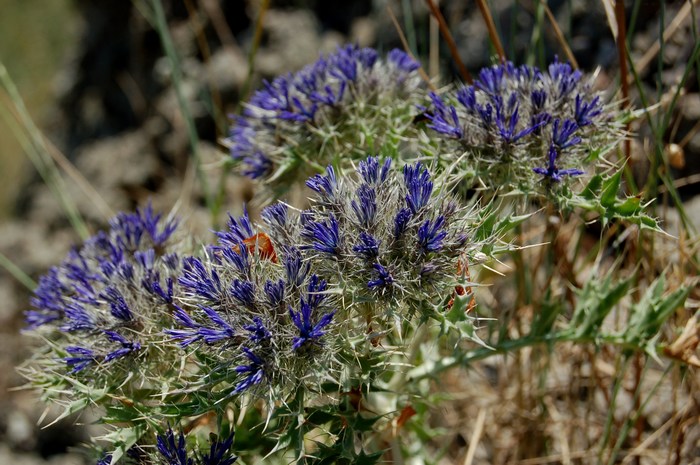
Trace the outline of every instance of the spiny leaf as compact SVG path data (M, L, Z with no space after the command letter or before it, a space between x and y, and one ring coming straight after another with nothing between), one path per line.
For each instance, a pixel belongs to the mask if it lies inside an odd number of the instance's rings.
M666 286L665 275L661 275L647 290L641 300L632 307L632 313L628 326L621 334L627 342L640 345L656 335L667 318L678 308L683 305L692 287L683 285L674 290L665 297L663 295Z
M592 200L596 198L602 187L603 183L603 177L600 175L594 175L589 182L580 195L585 199Z
M585 284L583 289L578 291L578 301L568 331L576 338L584 336L595 336L604 319L612 309L626 294L632 282L633 275L621 281L615 281L615 269L613 269L601 280L592 279Z
M115 448L111 453L112 458L111 459L110 465L116 465L122 457L126 454L129 449L135 445L145 432L145 425L135 425L137 426L126 428L119 428L112 432L102 436L100 439L104 440L112 444L114 444Z
M621 180L622 170L618 170L613 176L605 180L602 187L602 191L600 199L600 204L604 207L608 208L613 206L617 198Z

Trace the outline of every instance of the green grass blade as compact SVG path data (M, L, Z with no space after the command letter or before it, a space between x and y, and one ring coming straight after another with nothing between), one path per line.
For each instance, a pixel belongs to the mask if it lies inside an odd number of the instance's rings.
M201 156L199 150L199 139L193 117L191 113L184 94L183 85L182 69L180 64L180 60L171 37L162 4L160 0L151 0L152 14L151 19L155 28L158 32L163 48L170 63L172 76L173 85L181 112L187 128L187 132L191 150L192 150L192 158L195 168L205 199L206 204L212 215L215 216L215 203L205 174L202 168Z
M86 239L91 235L73 200L67 193L64 182L56 165L49 155L41 132L34 123L21 96L18 91L4 64L0 61L0 84L10 100L11 106L3 104L1 116L12 129L14 134L23 147L27 155L44 181L61 205L74 229L82 239Z
M0 266L6 269L6 271L22 284L29 290L31 291L35 289L37 285L37 283L19 267L10 260L10 259L0 252Z

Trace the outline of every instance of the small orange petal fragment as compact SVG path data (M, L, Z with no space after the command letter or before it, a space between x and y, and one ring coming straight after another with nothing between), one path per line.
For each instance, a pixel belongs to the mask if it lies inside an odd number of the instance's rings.
M278 262L277 256L270 238L266 233L261 232L243 240L243 242L249 252L254 254L257 247L260 258L271 260L274 264ZM238 246L234 246L232 250L239 252Z
M396 422L397 429L402 427L409 419L417 413L415 409L410 405L406 405L402 410Z

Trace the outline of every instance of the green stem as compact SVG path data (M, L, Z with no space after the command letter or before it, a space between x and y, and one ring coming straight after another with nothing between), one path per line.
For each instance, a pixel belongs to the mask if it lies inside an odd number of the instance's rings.
M504 354L524 348L542 344L555 344L564 342L587 343L598 344L602 343L611 344L627 350L638 351L640 346L626 342L620 336L607 334L601 335L586 335L578 336L567 330L558 333L530 336L518 339L502 341L491 348L480 347L455 356L445 357L431 365L417 367L407 373L407 380L412 382L433 377L442 372L455 367L465 365L488 358L494 355Z
M188 137L192 152L192 156L197 174L204 194L206 204L213 217L216 213L216 206L205 174L202 168L202 164L199 149L199 137L183 91L182 69L180 65L178 55L175 49L169 30L162 4L160 0L150 0L153 8L155 26L159 34L163 47L170 62L173 85L181 112L186 125Z
M407 354L407 363L410 365L414 365L419 353L420 347L427 332L428 324L422 324L417 329L411 340L411 344L408 349ZM386 388L392 392L398 393L401 387L405 386L409 371L399 370L394 373Z
M91 235L73 200L68 194L63 180L57 167L49 155L43 136L34 123L21 96L3 63L0 61L0 83L9 97L14 108L2 112L2 117L13 130L15 135L33 164L35 168L61 205L74 229L84 241Z
M0 266L4 268L18 281L25 286L28 290L32 291L36 288L37 284L30 276L25 273L7 257L4 254L0 253Z

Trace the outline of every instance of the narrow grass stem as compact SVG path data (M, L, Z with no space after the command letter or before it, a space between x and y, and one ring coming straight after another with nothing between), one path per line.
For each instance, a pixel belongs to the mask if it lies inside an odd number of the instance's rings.
M246 101L249 99L254 73L255 58L263 35L263 23L265 15L269 8L270 0L262 0L259 9L255 25L255 29L251 46L247 59L248 67L248 73L241 90L241 101Z
M568 60L571 64L574 69L578 69L579 67L578 63L562 31L557 22L557 21L548 5L547 6L546 0L540 0L543 5L545 13L552 27L556 37L563 50L566 55Z
M631 359L629 357L625 357L622 367L620 364L621 356L617 356L617 366L615 371L617 374L613 387L608 409L604 430L599 442L598 459L598 463L603 463L603 455L605 451L605 447L609 440L612 433L613 425L615 421L615 414L617 397L622 387L624 377Z
M215 214L215 206L207 178L202 168L202 163L199 148L199 138L183 89L182 69L180 64L178 55L171 37L162 4L160 0L151 0L152 9L154 14L153 19L164 49L171 66L171 72L174 89L184 122L186 126L189 141L192 152L192 159L195 165L195 169L204 195L206 204L213 218Z
M0 252L0 266L2 267L19 282L27 288L28 290L32 291L36 288L37 284L34 280L19 267L10 260L10 259Z
M488 30L491 41L502 63L507 59L501 42L489 7L485 0L477 0L476 2L478 6Z
M425 0L434 18L438 21L440 32L447 43L451 55L459 71L461 77L466 83L471 84L473 80L471 75L465 66L460 57L458 49L447 24L442 14L433 1L434 0Z
M621 104L623 108L629 106L629 86L628 82L627 47L626 25L625 16L625 6L622 0L615 1L615 14L618 31L617 40L618 55L620 70L620 79L622 95L622 100ZM625 164L632 165L631 154L631 139L625 138L623 143L624 147ZM629 122L625 128L625 132L629 132Z
M15 85L3 63L0 61L0 84L11 102L2 106L7 110L2 112L2 117L8 124L21 144L37 171L63 208L73 228L82 239L86 239L91 235L73 200L68 194L58 168L48 154L48 149L39 129L35 125Z

